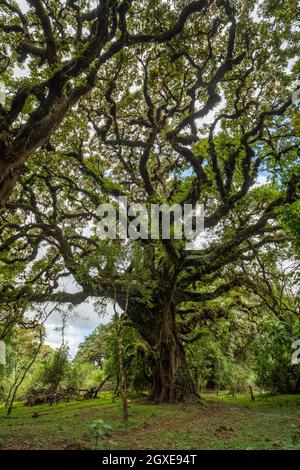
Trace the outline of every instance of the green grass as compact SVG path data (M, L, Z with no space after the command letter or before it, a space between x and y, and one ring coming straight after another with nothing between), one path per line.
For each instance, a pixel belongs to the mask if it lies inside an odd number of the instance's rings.
M30 408L20 403L16 404L11 418L6 418L4 407L0 405L0 449L45 449L92 448L93 442L88 431L88 424L97 419L102 419L113 426L112 439L116 442L115 449L261 449L300 449L300 396L283 395L279 396L258 395L253 402L247 394L232 397L226 393L216 394L203 394L204 401L203 405L186 403L175 405L156 405L145 403L145 397L135 396L130 406L130 419L127 428L122 424L122 413L120 399L113 404L110 393L103 393L99 399L87 401L63 403L51 406L47 405L40 405ZM38 414L37 418L32 416Z

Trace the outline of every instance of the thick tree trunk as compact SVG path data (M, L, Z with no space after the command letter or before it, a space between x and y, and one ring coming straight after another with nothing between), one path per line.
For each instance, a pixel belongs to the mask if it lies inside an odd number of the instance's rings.
M149 344L151 352L148 356L149 364L151 368L152 376L152 387L149 397L149 401L160 403L183 401L190 397L199 398L196 387L194 383L188 368L185 352L182 341L176 325L176 304L174 300L174 296L177 282L177 272L170 276L169 267L166 272L162 269L160 275L162 288L156 292L156 307L151 309L145 306L143 313L139 303L131 302L128 308L128 316L134 326L136 327L144 341ZM122 298L118 302L122 307Z
M32 153L47 143L59 126L67 113L78 100L83 95L90 91L91 87L87 85L86 87L79 88L68 97L63 99L58 95L48 107L48 110L42 109L37 117L38 112L34 113L15 138L0 130L0 208L5 205L16 184L18 179L24 170L26 162Z
M0 207L4 206L14 187L18 178L21 174L24 163L21 158L17 161L11 156L12 150L12 144L9 139L4 133L0 132Z
M167 306L158 316L159 320L157 324L155 347L151 365L152 367L152 375L153 379L152 388L149 399L158 403L182 401L186 399L190 396L197 396L197 391L189 372L186 360L184 348L177 332L175 318L175 310L173 304Z

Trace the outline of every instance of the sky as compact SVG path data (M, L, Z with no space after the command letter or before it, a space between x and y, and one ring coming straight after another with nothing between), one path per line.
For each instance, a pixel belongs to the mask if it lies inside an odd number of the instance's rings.
M29 8L28 4L26 0L17 0L17 2L21 8L24 12L28 10Z
M81 304L75 309L71 311L64 334L64 341L68 344L69 348L70 357L73 358L79 345L83 340L88 335L101 324L105 324L108 323L112 315L112 307L110 304L107 309L107 313L103 316L98 314L94 306L94 301L90 300ZM54 311L46 322L45 324L46 330L46 338L45 343L54 348L59 348L62 342L62 335L60 329L63 323L61 315L58 311Z
M85 338L101 324L108 324L114 313L113 304L108 302L106 306L102 310L94 304L100 299L90 298L76 307L69 304L60 304L57 309L58 304L51 302L34 305L32 310L27 310L26 315L29 319L34 317L39 311L44 319L48 314L49 316L44 324L46 331L45 343L55 349L59 348L62 344L62 341L69 346L69 353L71 360L75 356L79 345ZM81 287L76 283L71 275L60 282L58 287L55 292L63 292L74 293L80 291ZM64 325L64 333L62 336L62 328Z

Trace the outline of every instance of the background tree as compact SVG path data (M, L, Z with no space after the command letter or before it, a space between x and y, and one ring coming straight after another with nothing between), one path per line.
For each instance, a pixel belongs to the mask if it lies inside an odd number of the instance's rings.
M9 344L10 348L9 368L13 371L11 379L12 379L6 398L7 416L10 416L12 411L13 405L17 395L18 391L36 360L41 348L43 341L43 336L44 332L42 327L40 327L35 330L37 331L27 330L20 331L13 335Z
M270 319L264 323L264 333L258 337L254 344L255 360L255 370L257 377L257 384L265 389L270 390L276 393L286 393L297 394L300 390L300 365L292 365L291 360L291 345L294 338L299 338L299 317L294 324L282 321L274 321L274 319Z

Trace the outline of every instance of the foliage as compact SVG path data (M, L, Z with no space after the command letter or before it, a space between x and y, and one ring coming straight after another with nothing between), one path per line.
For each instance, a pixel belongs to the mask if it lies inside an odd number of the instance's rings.
M51 392L55 392L65 377L69 363L68 362L68 350L63 348L58 349L60 350L55 351L51 358L44 365L44 366L40 372L39 380L43 386Z
M101 325L94 331L80 344L78 352L75 359L75 365L88 362L94 363L95 359L101 356L102 374L110 377L110 381L117 386L119 379L118 350L117 337L116 339L114 319L108 325ZM137 333L132 327L126 326L123 339L125 355L124 360L124 364L126 372L126 377L127 387L136 390L142 390L149 386L149 369L147 366L147 351L144 344ZM96 367L98 367L98 363L96 359Z
M35 357L39 346L39 330L29 330L18 327L12 330L6 338L6 363L2 370L1 382L2 398L6 400L10 397L19 381L26 370L28 366ZM19 396L23 396L29 380L33 373L31 369L21 382L18 391ZM47 354L48 352L47 348L43 349L39 352L42 356ZM34 367L38 367L36 363Z
M239 357L238 348L246 343L247 339L240 330L235 337L228 332L227 335L221 326L214 328L218 330L215 334L206 331L200 339L189 346L187 355L189 366L194 374L195 380L200 390L212 389L219 390L227 390L234 394L235 393L247 391L249 385L255 383L255 376L252 370L253 364L249 357Z
M266 323L264 333L259 336L254 343L255 361L255 368L257 376L257 384L264 388L280 393L300 393L300 365L292 365L292 342L300 337L300 323L298 319L293 325L282 321L280 322L272 320Z
M89 426L90 432L95 441L94 444L94 449L96 450L100 450L110 448L107 446L115 446L116 442L110 439L108 439L110 431L112 431L113 427L109 424L105 423L102 419L98 419L89 424Z

